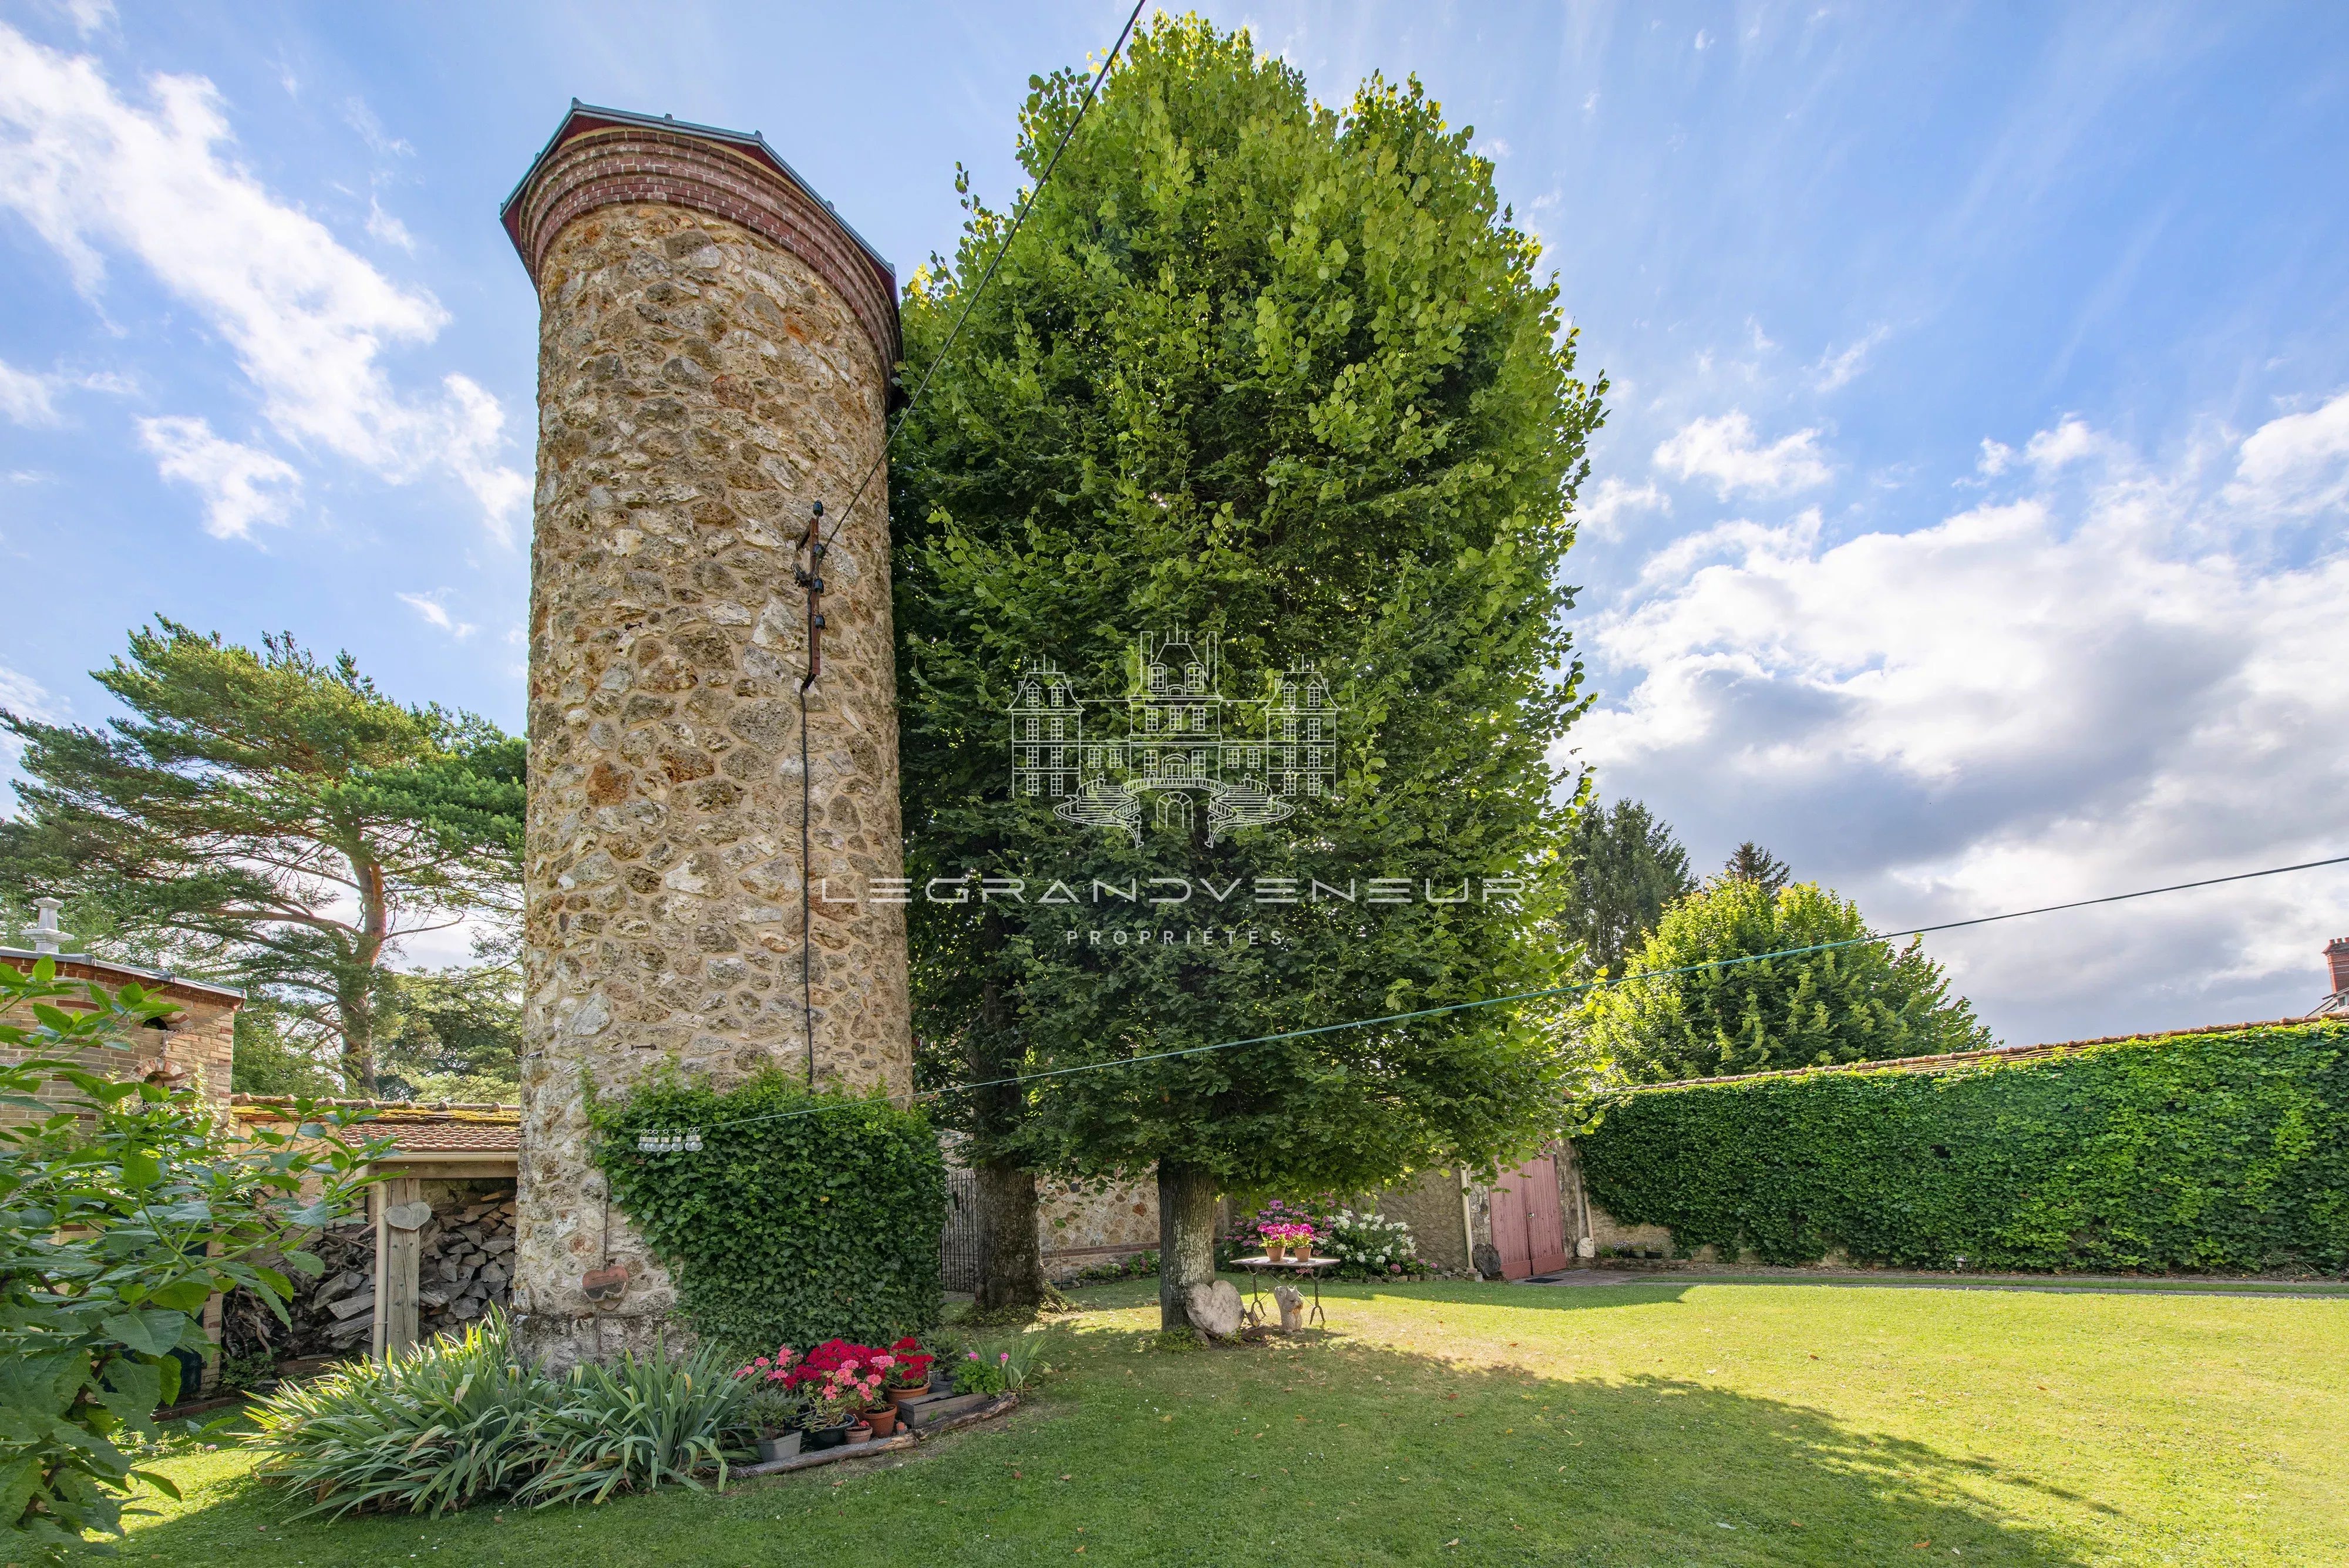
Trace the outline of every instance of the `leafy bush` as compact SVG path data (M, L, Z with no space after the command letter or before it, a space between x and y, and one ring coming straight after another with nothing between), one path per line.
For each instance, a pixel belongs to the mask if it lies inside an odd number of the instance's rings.
M721 1488L728 1473L721 1438L738 1423L748 1388L730 1374L725 1359L710 1349L672 1357L657 1347L648 1357L625 1353L614 1365L582 1364L561 1384L561 1397L539 1422L538 1473L517 1494L520 1501L539 1505L605 1501L616 1492L647 1490L673 1481L700 1490L697 1471L714 1469Z
M378 1363L351 1363L311 1383L285 1388L253 1408L263 1473L310 1501L296 1517L375 1511L444 1512L502 1495L537 1506L587 1501L676 1481L698 1488L698 1472L713 1469L725 1481L724 1435L740 1425L748 1387L737 1382L716 1354L625 1355L614 1366L584 1365L560 1379L543 1374L518 1355L507 1319L496 1314L471 1326L460 1340L436 1339Z
M685 1314L705 1338L736 1348L810 1344L834 1337L885 1343L935 1324L943 1307L939 1242L946 1210L946 1181L936 1136L925 1117L881 1099L836 1090L811 1093L781 1074L770 1074L726 1093L673 1079L653 1081L620 1102L596 1106L597 1160L611 1180L613 1197L674 1274ZM699 1128L698 1151L647 1152L636 1147L638 1133Z
M1855 1071L1628 1091L1603 1099L1597 1126L1576 1140L1590 1196L1620 1222L1666 1225L1682 1251L1707 1244L1782 1264L1812 1262L1838 1247L1853 1259L1897 1265L2044 1270L2349 1271L2349 1023L2316 1022L2109 1044L2055 1057L1965 1065L1930 1073Z
M1764 882L1734 876L1715 882L1669 908L1656 930L1629 961L1625 983L1595 991L1584 1011L1584 1043L1602 1064L1631 1081L1651 1082L1964 1051L1994 1044L1962 998L1951 998L1947 979L1915 942L1898 950L1888 941L1868 941L1868 929L1857 906L1811 883L1771 892ZM1754 962L1723 963L1764 953L1847 941L1855 945Z
M1414 1236L1406 1223L1372 1212L1340 1209L1324 1220L1323 1241L1330 1254L1340 1258L1346 1272L1360 1272L1373 1275L1387 1275L1397 1272L1414 1273L1420 1270Z
M173 1006L131 984L119 991L58 982L47 958L26 971L0 963L0 1017L31 1016L33 1023L0 1023L0 1045L26 1057L0 1069L0 1102L33 1118L0 1129L0 1521L14 1539L53 1549L78 1542L89 1529L119 1532L122 1494L140 1478L170 1494L169 1481L141 1473L113 1438L126 1431L154 1434L153 1411L179 1397L182 1353L198 1359L211 1349L198 1316L210 1295L245 1289L284 1321L293 1287L284 1270L316 1275L321 1265L295 1243L303 1230L326 1223L344 1207L365 1155L340 1137L349 1119L298 1106L290 1133L256 1129L233 1146L200 1096L141 1083L121 1083L88 1072L61 1054L122 1037Z
M260 1471L311 1500L300 1515L402 1511L437 1514L523 1487L539 1469L539 1422L556 1407L563 1387L520 1358L502 1314L478 1322L457 1342L435 1339L379 1362L351 1362L314 1381L288 1386L251 1408L258 1431L252 1442L268 1454Z

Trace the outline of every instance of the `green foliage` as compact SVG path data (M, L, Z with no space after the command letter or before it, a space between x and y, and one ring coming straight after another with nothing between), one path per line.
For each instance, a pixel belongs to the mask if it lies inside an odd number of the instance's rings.
M1762 880L1725 877L1675 905L1629 963L1627 982L1595 992L1583 1011L1583 1043L1600 1069L1640 1083L1982 1049L1994 1044L1964 999L1950 997L1948 980L1916 941L1897 951L1889 941L1863 941L1869 930L1855 904L1811 883L1787 888L1772 896ZM1754 962L1724 961L1840 941L1855 945Z
M721 1489L728 1474L722 1439L738 1422L748 1386L732 1376L728 1363L709 1348L673 1356L657 1346L650 1356L626 1353L611 1365L586 1363L574 1368L562 1386L561 1397L541 1422L540 1472L520 1491L521 1500L543 1505L605 1501L616 1493L648 1490L675 1482L700 1490L697 1471L712 1470Z
M269 1096L335 1096L343 1088L339 1074L322 1063L311 1041L265 1003L248 1002L233 1015L232 1091L238 1093Z
M0 1047L24 1058L0 1069L0 1103L29 1119L0 1127L0 1523L17 1542L52 1549L80 1541L85 1530L119 1531L121 1496L139 1475L116 1438L127 1431L155 1435L152 1412L180 1394L180 1352L209 1352L199 1314L212 1293L250 1290L284 1321L294 1287L285 1270L316 1276L321 1265L295 1242L344 1208L366 1148L355 1148L340 1136L347 1119L296 1106L294 1132L252 1131L249 1143L230 1147L199 1096L94 1075L64 1058L69 1053L122 1036L172 1005L128 984L113 994L96 985L61 985L46 958L26 971L0 964Z
M300 1516L388 1511L441 1513L519 1489L538 1471L540 1422L559 1403L563 1386L533 1367L515 1348L506 1319L496 1314L471 1326L460 1342L433 1339L380 1361L348 1361L318 1379L288 1386L251 1408L258 1430L252 1444L265 1455L260 1470L305 1502Z
M0 714L0 723L24 742L21 819L0 824L0 885L22 900L50 891L100 912L100 926L134 942L167 945L209 972L228 972L337 1045L348 1090L373 1093L375 1015L382 967L402 933L445 924L457 915L509 912L517 904L522 745L473 715L399 704L378 692L347 653L323 663L285 635L264 638L258 652L160 618L95 679L129 711L101 731Z
M1407 880L1412 904L1168 905L913 904L916 1002L932 1083L1103 1062L1545 985L1559 962L1542 925L1568 817L1544 755L1582 705L1559 573L1601 388L1579 382L1554 286L1537 280L1537 245L1500 210L1491 170L1418 87L1370 79L1341 113L1312 103L1299 72L1196 19L1160 20L1134 38L908 423L891 463L908 865L917 883L980 867L1041 888L1150 878ZM973 1136L972 1154L1082 1176L1168 1162L1224 1184L1373 1186L1418 1163L1493 1160L1556 1126L1558 1067L1537 1027L1505 1012L1474 1012L955 1097L942 1114ZM1282 672L1311 663L1345 707L1335 789L1281 823L1208 840L1206 818L1127 838L1060 822L1048 801L1010 797L1003 711L1026 659L1050 655L1091 698L1126 692L1134 636L1180 627L1219 637L1225 696L1256 698ZM1005 217L975 201L956 257L916 276L904 305L910 369L929 365L1006 230ZM1069 71L1038 81L1022 111L1020 157L1032 175L1075 112L1082 84ZM1481 877L1527 877L1531 897L1433 905L1419 892ZM1089 940L1148 932L1147 949Z
M1590 1195L1620 1221L1669 1226L1679 1249L1745 1250L1774 1264L1809 1262L1837 1247L1857 1260L1911 1266L2003 1268L2349 1272L2349 1023L2314 1023L2115 1044L2056 1056L1920 1074L1888 1071L1811 1075L1620 1093L1601 1101L1603 1121L1577 1143Z
M1723 878L1757 884L1766 896L1774 898L1791 883L1791 870L1787 865L1754 841L1748 840L1741 843L1727 860L1721 874Z
M678 1483L699 1489L698 1471L725 1480L724 1437L738 1420L745 1391L713 1353L625 1355L613 1366L583 1365L559 1379L539 1371L516 1348L507 1319L492 1314L455 1340L435 1339L378 1362L348 1362L321 1378L287 1387L253 1407L262 1473L306 1503L295 1517L388 1511L440 1514L502 1495L537 1506L605 1501L616 1494Z
M1608 806L1590 800L1578 812L1567 849L1571 891L1560 921L1563 939L1580 945L1585 972L1620 974L1629 957L1658 925L1665 910L1698 888L1685 852L1668 826L1641 803L1626 798Z
M620 1101L596 1105L595 1158L610 1180L612 1196L675 1276L685 1314L704 1337L734 1349L812 1345L834 1337L881 1345L935 1324L943 1307L939 1245L946 1212L946 1180L936 1133L924 1116L880 1098L830 1089L812 1093L784 1075L771 1073L724 1092L675 1079L653 1079ZM639 1132L699 1128L703 1147L695 1152L645 1152L635 1147Z
M518 1096L518 1061L522 1025L518 965L506 963L427 972L394 972L384 975L378 1024L378 1093L389 1097L421 1100L510 1101Z

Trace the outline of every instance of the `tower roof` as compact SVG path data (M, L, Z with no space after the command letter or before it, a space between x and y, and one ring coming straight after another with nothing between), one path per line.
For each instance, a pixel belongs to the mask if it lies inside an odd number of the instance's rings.
M764 140L763 136L584 103L574 98L564 119L500 209L501 221L534 282L554 236L573 218L600 206L636 201L664 202L708 213L759 233L807 263L841 295L866 329L888 370L901 348L894 266Z

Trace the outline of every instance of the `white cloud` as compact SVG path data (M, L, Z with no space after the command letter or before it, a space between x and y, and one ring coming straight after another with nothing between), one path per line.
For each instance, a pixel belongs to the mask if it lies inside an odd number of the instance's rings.
M230 154L231 133L217 92L203 78L157 76L147 84L151 108L119 99L91 59L52 52L0 24L0 196L59 253L86 293L102 287L109 251L133 254L231 346L276 435L300 447L335 453L398 483L438 469L458 478L481 501L491 531L506 541L529 482L495 461L502 413L485 391L463 378L449 378L437 400L401 394L381 363L388 349L432 340L449 318L429 294L397 284L341 244L316 220L275 197Z
M1817 430L1806 428L1766 446L1760 444L1750 419L1741 410L1733 410L1725 415L1696 419L1660 444L1652 454L1655 466L1682 480L1704 479L1713 483L1723 499L1741 490L1764 494L1788 493L1822 485L1831 478L1831 469L1816 450Z
M55 424L57 417L48 378L0 362L0 411L15 423L27 426Z
M365 227L370 236L411 254L416 250L416 243L412 235L400 220L382 208L378 200L371 195L369 214Z
M1646 797L1710 854L1751 836L1853 896L1885 925L1924 923L2320 857L2349 849L2349 685L2339 670L2349 548L2279 567L2260 545L2273 519L2247 514L2246 493L2321 498L2337 421L2349 417L2346 400L2265 425L2240 444L2238 484L2214 494L2199 452L2161 472L2085 422L2067 419L2024 447L2044 486L2007 503L1977 506L1916 531L1825 542L1815 512L1784 524L1729 522L1658 551L1640 587L1581 628L1600 689L1615 692L1572 736L1609 794ZM2322 941L2349 929L2349 875L2321 872L1932 940L1995 1026L2029 1037L2226 1021L2313 1004ZM2054 487L2056 473L2083 463L2087 483Z
M395 597L415 610L429 624L460 640L470 636L476 628L472 624L457 622L434 597L400 593Z
M2260 428L2241 443L2236 480L2227 493L2231 501L2298 514L2349 506L2349 392L2344 392L2314 410L2282 416Z
M206 498L206 531L217 537L250 539L255 524L282 524L300 488L300 477L291 465L270 452L217 437L202 418L172 417L140 420L139 426L142 444L156 456L163 477L193 485Z
M113 22L117 16L113 0L62 0L62 6L80 35L85 36Z
M1986 477L1993 477L2002 474L2012 466L2016 455L2013 447L1985 437L1981 443L1977 472Z
M1889 327L1878 326L1859 339L1840 349L1829 348L1811 369L1814 390L1822 393L1832 392L1849 383L1864 371L1870 354L1889 337Z
M1710 47L1714 39L1709 31L1701 29L1694 36L1693 47L1698 51L1702 51Z
M1574 512L1578 535L1586 540L1612 540L1621 536L1625 517L1633 513L1647 511L1670 513L1671 498L1651 482L1634 489L1619 478L1610 476L1602 480L1590 496L1577 498Z

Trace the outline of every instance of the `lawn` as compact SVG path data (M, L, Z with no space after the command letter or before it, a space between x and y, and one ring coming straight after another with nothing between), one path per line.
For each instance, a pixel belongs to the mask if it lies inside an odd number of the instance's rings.
M1086 1291L1043 1394L1013 1417L917 1452L730 1487L723 1496L667 1492L597 1508L294 1524L234 1450L181 1455L162 1464L188 1496L133 1531L127 1561L198 1565L635 1565L1019 1563L1077 1560L1107 1564L1666 1563L2348 1563L2349 1300L1930 1291L1672 1282L1571 1288L1452 1284L1330 1288L1326 1335L1216 1351L1158 1349L1149 1282Z

